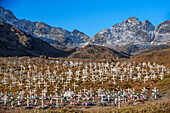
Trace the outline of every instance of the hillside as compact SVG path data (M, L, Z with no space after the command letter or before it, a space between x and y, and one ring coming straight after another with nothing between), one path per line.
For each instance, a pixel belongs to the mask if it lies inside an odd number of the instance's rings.
M49 44L37 38L32 37L31 35L13 26L2 21L0 21L0 56L6 57L13 56L35 56L46 55L52 57L57 57L64 56L65 53L63 51L59 50L56 49Z
M14 15L12 11L9 10L2 7L0 7L0 20L1 20L14 26L26 32L37 38L39 38L44 41L48 42L49 44L53 44L61 46L64 48L69 48L80 47L84 46L84 45L89 39L89 37L85 34L84 33L77 30L76 29L71 32L60 27L53 27L43 22L35 22L28 20L23 19L19 19Z
M131 61L130 62L134 61L139 62L149 62L153 63L153 62L157 63L161 65L161 64L167 67L168 68L170 68L170 48L167 49L156 51L151 52L140 55L135 57L135 58L127 60L127 62Z

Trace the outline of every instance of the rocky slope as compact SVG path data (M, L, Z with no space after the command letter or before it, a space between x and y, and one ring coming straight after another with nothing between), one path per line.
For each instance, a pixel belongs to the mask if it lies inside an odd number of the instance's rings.
M65 52L60 50L58 50L46 42L43 41L37 38L32 37L31 35L13 26L2 21L0 21L0 56L6 57L13 56L37 56L44 55L52 57L58 57L65 56Z
M89 44L95 45L104 46L116 49L127 52L127 53L131 53L147 48L152 45L161 45L170 42L170 20L168 20L162 23L155 28L148 20L146 20L142 22L138 20L138 19L134 17L131 17L126 20L123 21L123 23L114 25L109 29L105 29L96 34L95 36L90 39Z
M41 40L42 39L32 37L31 35L17 28L16 27L2 21L0 21L0 56L6 57L13 56L37 56L44 55L52 57L60 57L79 58L91 58L96 59L111 58L109 59L118 58L129 58L129 55L127 54L118 52L114 50L110 49L106 47L94 46L96 45L91 46L89 45L82 48L67 49L64 51L58 50L46 42Z
M152 45L153 45L168 44L166 43L170 42L170 20L168 20L160 24L156 27L154 31L155 31L155 36L153 42L152 40Z
M56 44L60 46L71 48L77 47L81 47L84 46L89 39L89 37L85 34L84 33L77 30L75 30L71 32L63 29L59 27L52 27L42 22L33 22L28 20L28 21L24 19L17 19L13 13L9 10L4 9L6 8L0 7L0 20L1 20L14 26L28 33L37 38L39 38L51 44Z
M92 44L101 45L109 47L120 46L124 46L128 44L141 44L146 45L150 44L146 42L151 42L153 40L152 38L154 34L154 31L155 27L148 21L140 22L137 18L133 17L131 17L126 20L124 20L122 24L117 24L113 26L109 29L105 29L96 34L93 38L92 36L91 42Z

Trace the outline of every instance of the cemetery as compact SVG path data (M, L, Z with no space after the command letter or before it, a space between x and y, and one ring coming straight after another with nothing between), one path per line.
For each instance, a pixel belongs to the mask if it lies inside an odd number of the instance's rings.
M144 103L152 102L156 102L162 99L163 93L164 92L162 89L168 88L169 83L170 71L166 66L160 65L156 63L144 62L136 62L116 61L112 62L104 61L86 61L80 60L80 61L64 59L45 59L41 58L13 57L7 58L0 58L0 111L7 111L20 109L28 111L34 111L38 110L42 111L48 110L54 112L88 112L88 110L102 108L109 109L116 109L120 110L124 106L135 106L144 105ZM107 112L113 112L112 110Z
M170 113L170 6L170 0L165 0L151 1L146 0L140 1L124 1L110 0L106 1L98 0L53 0L49 1L43 0L0 0L0 113Z

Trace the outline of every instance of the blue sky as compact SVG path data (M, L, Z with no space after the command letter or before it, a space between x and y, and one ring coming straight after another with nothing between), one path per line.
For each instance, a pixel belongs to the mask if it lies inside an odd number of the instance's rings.
M117 23L122 23L122 21L130 17L137 17L140 21L149 20L152 24L156 26L164 21L169 20L170 18L170 0L0 0L0 5L6 8L11 10L17 18L22 19L30 20L33 21L44 22L54 27L61 27L67 30L72 31L75 29L77 29L85 33L91 37L95 35L95 34L103 29L108 28L112 26Z

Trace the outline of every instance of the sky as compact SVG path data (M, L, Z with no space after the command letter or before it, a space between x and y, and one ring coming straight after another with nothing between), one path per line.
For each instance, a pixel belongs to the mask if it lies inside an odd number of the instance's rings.
M141 21L148 20L155 26L156 26L163 22L163 21L170 20L170 0L0 0L0 6L1 6L12 11L16 17L20 19L24 19L34 21L43 22L53 27L62 27L62 28L67 30L72 31L76 29L86 34L91 37L93 36L100 31L106 28L111 28L114 24L121 23L126 19L130 17L136 17Z

